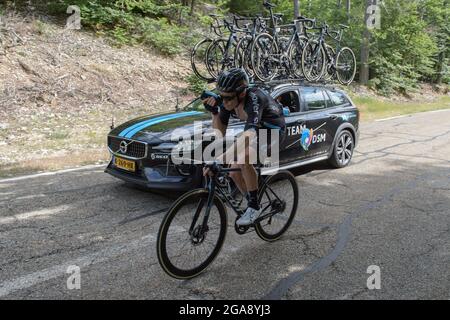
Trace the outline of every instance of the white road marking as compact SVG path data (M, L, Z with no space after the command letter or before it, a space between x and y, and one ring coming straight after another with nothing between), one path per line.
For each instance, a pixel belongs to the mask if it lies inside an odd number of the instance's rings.
M34 178L36 177L47 176L55 175L63 173L78 171L92 169L102 167L104 167L108 164L104 163L106 164L96 165L92 165L80 167L61 170L57 171L47 172L29 175L11 178L1 179L0 182L1 183L16 181L24 180Z
M63 205L61 206L60 206L48 209L39 210L18 214L13 216L9 216L0 218L0 225L5 224L11 223L28 219L40 216L46 216L59 213L60 212L67 210L71 207L67 205Z
M404 115L387 118L375 120L375 122L380 122L385 121L402 118L411 117L416 115L420 115L430 113L445 112L450 111L450 109L441 109L439 110L427 111L423 112L419 112L411 114Z
M68 267L74 265L80 267L81 271L85 268L91 265L106 261L112 258L141 248L150 245L156 241L156 237L152 235L148 235L132 242L114 246L79 258L71 261L39 271L10 280L4 282L0 284L0 297L6 296L16 291L28 288L33 286L65 275L69 276L66 272Z

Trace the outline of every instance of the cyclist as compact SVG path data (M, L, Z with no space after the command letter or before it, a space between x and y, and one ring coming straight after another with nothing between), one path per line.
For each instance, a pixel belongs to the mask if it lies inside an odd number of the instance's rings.
M219 130L224 137L231 116L247 122L243 134L238 138L234 145L224 153L223 159L230 159L229 155L233 154L235 146L244 146L245 155L240 159L245 158L244 164L238 163L233 160L229 163L232 168L240 168L240 170L229 174L239 189L249 202L244 214L236 222L238 226L247 226L253 224L261 213L257 199L258 189L258 175L253 165L250 161L250 152L257 152L251 147L256 140L260 148L265 146L270 148L266 141L259 141L259 129L268 129L268 141L271 141L270 133L271 129L279 130L279 144L284 140L286 128L282 107L265 91L256 87L249 87L249 79L244 70L239 68L233 68L220 74L217 80L217 88L219 96L212 94L207 98L202 100L206 109L212 113L213 128ZM207 168L204 171L204 175L211 174ZM220 99L224 103L219 103ZM250 143L246 144L247 139Z

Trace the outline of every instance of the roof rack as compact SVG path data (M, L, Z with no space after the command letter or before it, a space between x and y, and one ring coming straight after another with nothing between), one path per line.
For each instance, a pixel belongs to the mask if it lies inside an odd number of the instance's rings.
M253 85L269 87L273 87L278 85L287 84L301 85L310 86L325 86L330 87L337 90L336 85L336 84L330 81L322 80L321 80L314 82L307 81L306 79L275 79L277 80L265 81L267 82L259 81L250 81L250 84Z

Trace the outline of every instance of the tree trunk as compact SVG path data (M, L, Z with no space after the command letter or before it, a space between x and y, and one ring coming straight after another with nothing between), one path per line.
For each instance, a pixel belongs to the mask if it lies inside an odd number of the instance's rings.
M346 2L346 6L347 18L348 22L350 22L350 18L351 4L351 0L347 0Z
M438 71L436 84L440 85L442 84L443 76L444 64L446 59L445 50L446 49L439 54Z
M300 5L299 0L294 0L294 18L296 18L300 16Z
M369 54L370 36L370 32L367 25L367 22L369 18L368 10L373 3L373 0L366 0L366 5L364 15L364 28L361 49L361 62L359 78L361 85L368 85L369 75Z
M192 15L194 12L195 4L195 0L192 0L191 3L191 9L190 14Z
M340 9L342 5L342 0L337 0L337 5L338 9Z

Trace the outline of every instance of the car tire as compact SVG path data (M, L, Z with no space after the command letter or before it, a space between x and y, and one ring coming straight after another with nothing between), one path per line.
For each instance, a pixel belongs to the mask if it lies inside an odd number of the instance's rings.
M352 158L355 145L355 141L351 132L347 130L342 130L339 134L335 142L331 156L329 159L329 164L335 168L342 168L348 166Z

